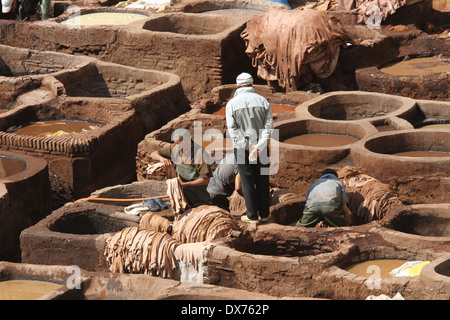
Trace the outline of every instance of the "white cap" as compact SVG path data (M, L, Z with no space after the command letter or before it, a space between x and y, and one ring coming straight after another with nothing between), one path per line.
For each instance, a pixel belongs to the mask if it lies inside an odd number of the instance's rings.
M236 83L239 87L242 86L252 85L253 83L253 79L251 75L247 73L241 73L236 79Z
M2 4L2 13L9 13L11 9L13 2L13 0L1 0Z

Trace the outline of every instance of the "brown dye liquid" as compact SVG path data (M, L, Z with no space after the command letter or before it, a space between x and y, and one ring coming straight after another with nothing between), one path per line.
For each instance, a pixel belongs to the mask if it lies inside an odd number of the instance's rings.
M437 57L424 57L420 58L415 58L408 60L399 62L389 66L380 69L381 72L393 75L402 76L423 75L446 72L450 71L450 63L448 59L441 59Z
M393 155L399 156L418 157L449 157L450 155L450 153L441 152L431 151L409 151L405 152L395 153Z
M48 121L41 121L29 124L13 132L16 134L44 137L56 136L64 134L85 132L89 130L96 129L100 127L100 125L91 123L90 122L70 120L52 120Z
M26 168L26 161L19 159L0 155L0 178L5 178L19 173L25 170Z
M0 109L0 114L2 114L7 112L10 110Z
M285 105L277 104L270 104L271 109L272 113L276 113L286 111L294 112L296 108L296 106Z
M334 147L346 145L359 141L356 138L344 135L320 134L303 134L298 136L297 136L286 139L282 142L286 143L300 145L316 147Z
M63 285L54 283L42 281L26 280L10 280L6 281L0 282L0 300L35 300L43 295L59 289Z
M362 277L369 277L373 275L378 275L382 278L389 278L394 277L389 273L393 270L399 267L409 260L384 259L380 259L378 260L369 260L362 262L356 263L344 268L344 270ZM374 272L375 269L377 273L379 270L379 274Z
M432 124L423 126L418 129L441 129L450 130L450 123L445 123L447 124Z
M296 107L296 106L285 105L277 104L270 104L272 114L280 112L287 111L294 112ZM225 116L226 112L226 108L225 106L221 108L213 113L211 114L216 115Z

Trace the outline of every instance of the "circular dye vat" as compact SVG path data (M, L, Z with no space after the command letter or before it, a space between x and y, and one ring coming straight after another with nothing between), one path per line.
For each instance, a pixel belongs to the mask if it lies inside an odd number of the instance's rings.
M406 209L402 210L393 216L387 227L391 228L397 231L410 234L422 236L439 237L450 237L450 205L445 203L441 204L429 204L413 205Z
M415 104L414 100L402 97L371 92L360 92L355 91L351 92L334 92L325 94L315 99L309 101L296 108L296 117L303 118L305 109L311 116L322 119L339 121L371 119L376 118L383 119L391 114L394 115L402 109L406 109L413 108Z
M440 56L413 56L400 58L381 65L371 67L356 69L354 74L359 91L366 91L377 92L416 99L421 99L439 101L449 101L448 78L446 75L450 70L450 57Z
M12 132L19 135L26 135L42 137L53 137L62 135L66 134L86 132L90 130L97 129L102 126L98 123L84 121L72 120L50 120L48 121L40 121L27 124L18 129Z
M86 26L109 25L125 25L144 19L148 18L148 16L140 14L132 13L105 12L96 12L98 13L93 13L78 15L73 16L68 19L61 22L61 24L72 25Z
M282 142L290 144L309 146L316 147L335 147L342 146L354 143L358 141L358 139L347 135L337 135L318 133L312 133L308 134L304 134L289 138L282 141Z
M352 145L351 154L352 158L357 165L377 173L396 176L405 175L409 176L411 175L446 174L450 173L450 132L443 130L399 130L392 132L379 133L375 135L363 139Z
M17 174L25 170L27 166L27 164L25 160L18 158L8 156L0 155L0 179Z
M369 260L352 264L348 266L343 268L344 270L362 277L369 277L373 275L377 275L381 278L390 278L395 277L390 274L391 271L401 266L409 260L385 259L379 259L377 260Z
M393 75L400 76L426 75L430 74L441 73L450 71L450 59L435 56L431 57L426 57L414 58L407 60L395 63L379 69L381 72Z
M50 282L33 280L9 280L0 282L0 300L35 300L45 294L47 294L61 288L61 284L58 284Z
M319 163L335 163L345 158L350 152L352 145L356 143L366 135L366 131L360 124L314 120L300 120L296 118L288 120L280 121L275 124L274 128L279 135L279 159L284 159L279 163L282 168L279 172L284 172L284 164L312 164L316 165Z
M187 13L181 14L169 14L147 21L143 27L144 30L159 32L164 32L176 34L202 36L217 34L221 33L230 28L236 26L236 20L232 19L228 16L214 15L199 15Z

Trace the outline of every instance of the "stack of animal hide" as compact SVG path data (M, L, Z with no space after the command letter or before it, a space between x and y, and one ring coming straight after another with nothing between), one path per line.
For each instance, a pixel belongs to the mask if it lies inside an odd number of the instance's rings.
M159 232L146 230L135 227L128 227L108 238L106 242L105 254L107 262L110 266L110 271L121 273L141 273L168 278L173 278L173 272L176 268L176 261L174 255L174 250L180 243L168 234L164 232Z
M143 229L151 231L170 233L171 233L172 226L171 228L171 222L167 219L155 213L151 212L152 213L146 213L141 219L139 225L140 229Z
M383 183L353 167L345 167L338 172L340 178L347 192L349 200L349 208L352 214L352 225L358 225L368 223L374 220L381 220L390 208L403 205L399 198L397 193L390 185Z
M236 191L235 190L229 198L229 208L230 212L234 215L240 215L244 214L246 210L245 201L243 197Z
M205 253L213 247L213 245L207 242L196 242L194 243L185 243L181 244L175 248L174 255L177 260L182 261L187 265L192 265L196 271L198 269L199 263L205 262Z
M258 68L257 74L260 78L270 81L278 80L279 85L289 91L295 91L304 77L304 85L311 80L313 74L321 78L328 78L334 71L338 61L340 47L346 47L348 43L356 43L336 18L318 10L297 8L293 10L273 9L248 21L246 27L241 34L241 38L245 41L247 54L252 60L253 66Z
M276 188L270 188L271 201L271 205L276 205L276 204L299 198L299 195L295 193L292 193L287 190L282 189L274 187Z
M166 180L167 188L167 195L169 195L172 210L176 218L189 207L188 203L183 193L182 187L181 186L177 177L173 177L175 178L168 179Z
M358 23L374 23L370 20L376 19L380 19L379 22L386 20L389 16L393 14L400 8L406 6L410 6L414 4L423 1L421 0L340 0L338 8L346 10L351 10L355 11L358 15Z
M146 169L146 173L150 175L154 175L152 174L157 173L164 171L164 167L163 163L159 162L155 163L149 163Z
M236 220L227 211L215 206L201 206L196 208L186 211L175 220L173 226L173 234L170 235L171 228L170 221L154 213L148 213L141 219L139 227L128 227L108 238L106 242L105 254L107 262L110 266L110 271L122 273L141 273L168 278L173 278L173 273L177 266L176 261L182 261L187 265L191 264L196 268L204 259L204 252L213 246L207 242L222 237L230 236L232 232L241 230Z
M218 238L230 236L233 231L239 231L240 228L235 218L226 211L216 206L209 206L205 205L194 208L183 213L173 224L173 237L179 241L185 243L211 241Z

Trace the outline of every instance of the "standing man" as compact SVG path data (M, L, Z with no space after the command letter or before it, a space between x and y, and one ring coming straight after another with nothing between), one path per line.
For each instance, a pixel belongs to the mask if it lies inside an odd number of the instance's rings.
M226 104L226 120L228 131L233 142L234 152L239 173L241 177L242 189L246 206L246 211L241 218L242 221L250 223L258 223L260 219L263 223L269 220L270 195L269 186L269 158L268 147L269 141L273 127L273 120L269 102L263 97L255 92L253 85L253 79L251 75L247 73L242 73L236 78L236 83L238 87L233 98Z
M344 186L339 180L337 172L332 169L325 169L322 173L321 177L313 183L308 191L305 208L301 220L297 222L296 226L305 227L314 227L318 222L322 221L326 222L327 226L334 227L338 227L350 225L351 221L351 216L347 205L348 199Z

